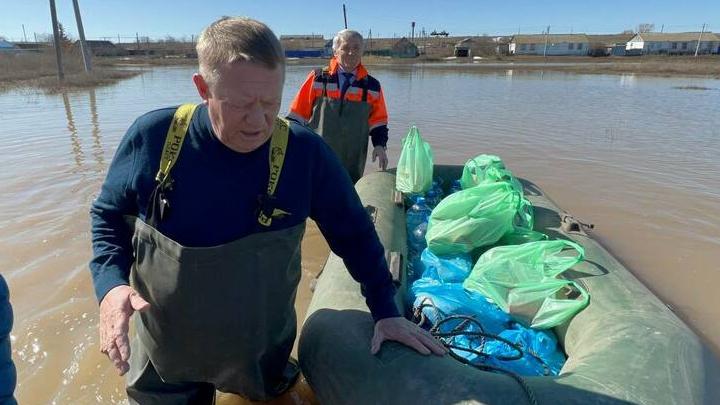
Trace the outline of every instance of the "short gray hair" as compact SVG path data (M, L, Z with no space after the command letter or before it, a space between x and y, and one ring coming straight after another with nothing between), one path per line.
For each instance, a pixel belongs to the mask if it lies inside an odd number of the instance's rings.
M351 38L359 38L361 45L361 52L364 48L363 36L358 32L353 30L345 29L338 32L333 39L333 46L332 44L333 51L337 51L341 44L341 42L344 42Z
M200 73L208 83L214 83L217 79L217 71L221 66L238 61L246 61L258 63L270 69L274 69L279 66L284 69L285 65L284 52L280 42L270 28L261 22L247 17L229 17L225 16L214 22L202 31L196 46L198 57Z

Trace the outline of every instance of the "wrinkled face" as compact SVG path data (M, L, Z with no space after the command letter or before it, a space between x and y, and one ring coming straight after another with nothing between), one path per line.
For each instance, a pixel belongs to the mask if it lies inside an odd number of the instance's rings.
M244 153L250 152L258 148L270 138L275 120L280 108L285 69L281 66L271 69L257 63L241 61L227 64L218 70L216 82L208 84L200 74L193 75L193 80L203 100L207 105L210 118L214 132L221 142L234 151Z
M338 48L333 52L338 61L345 71L349 72L355 69L361 62L362 42L358 37L350 37L349 39L341 40L340 41Z

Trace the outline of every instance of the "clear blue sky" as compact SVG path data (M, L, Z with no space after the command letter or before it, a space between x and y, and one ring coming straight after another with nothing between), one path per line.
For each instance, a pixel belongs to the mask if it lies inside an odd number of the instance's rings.
M210 22L223 15L246 15L267 23L278 35L318 33L328 37L343 27L342 4L346 4L348 12L348 26L366 35L371 28L373 37L388 37L408 35L411 20L416 22L416 34L424 27L427 32L445 30L452 35L507 35L517 33L540 33L550 24L552 33L613 33L635 28L639 23L654 23L658 32L663 24L665 32L699 31L703 23L707 23L711 31L720 32L720 0L702 0L672 1L665 0L615 1L520 0L512 1L448 0L413 1L375 0L313 0L309 1L275 0L242 1L236 0L178 0L172 1L150 0L79 0L87 39L115 38L120 35L123 41L134 38L136 33L155 39L196 35ZM52 33L48 0L0 0L0 35L12 40L23 40L23 23L28 40L33 40L34 34ZM73 37L78 37L71 0L56 0L59 20Z

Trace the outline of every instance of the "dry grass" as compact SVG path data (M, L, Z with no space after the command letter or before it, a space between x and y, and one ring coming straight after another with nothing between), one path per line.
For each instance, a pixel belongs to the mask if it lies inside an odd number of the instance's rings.
M115 83L120 80L134 76L140 73L136 71L123 71L96 64L91 74L85 74L81 58L77 53L69 52L63 55L63 64L65 79L62 83L58 81L55 54L52 50L41 52L26 53L13 55L0 55L0 92L16 88L37 88L50 93L67 90L88 88Z

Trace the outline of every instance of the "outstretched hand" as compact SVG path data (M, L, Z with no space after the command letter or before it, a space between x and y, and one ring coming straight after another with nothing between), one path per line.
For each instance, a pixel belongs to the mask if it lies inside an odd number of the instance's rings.
M374 146L372 154L372 161L374 162L379 159L379 168L383 171L387 169L388 164L388 160L386 150L386 148L382 146Z
M100 304L100 334L101 352L106 354L112 362L120 375L124 375L129 369L130 347L128 333L130 316L136 311L145 311L151 306L133 288L127 285L122 285L113 288L106 294Z
M375 330L371 345L371 351L373 355L378 353L384 341L395 341L401 343L414 349L420 353L426 355L433 354L441 356L447 353L447 349L427 331L421 328L415 324L402 317L384 318L375 324Z

